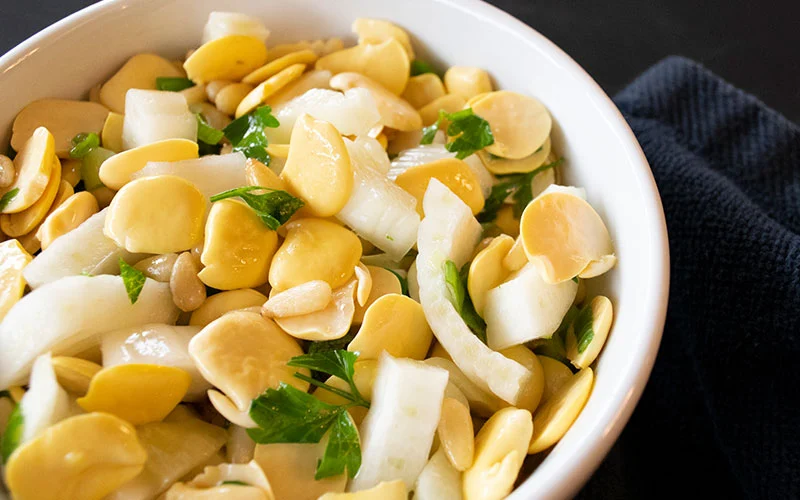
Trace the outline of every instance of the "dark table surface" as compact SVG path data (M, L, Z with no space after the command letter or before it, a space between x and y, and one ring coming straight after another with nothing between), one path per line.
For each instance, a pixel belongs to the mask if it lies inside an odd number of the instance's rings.
M678 54L696 59L737 86L753 93L766 103L796 122L800 122L800 23L800 1L796 0L621 0L610 2L591 0L488 0L494 4L529 24L555 42L580 63L612 96L641 72L664 56ZM0 0L3 24L0 34L0 53L5 52L32 34L71 13L95 2L91 0Z
M592 0L489 0L494 4L526 22L559 45L574 58L613 96L641 72L665 56L672 54L684 55L699 61L735 85L753 94L795 122L800 122L800 24L800 0L751 1L729 0L656 0L627 0L612 2ZM74 11L91 4L93 0L0 0L3 24L0 34L0 52L4 52L34 33ZM652 492L632 476L625 465L621 445L617 445L582 494L583 498L637 498Z

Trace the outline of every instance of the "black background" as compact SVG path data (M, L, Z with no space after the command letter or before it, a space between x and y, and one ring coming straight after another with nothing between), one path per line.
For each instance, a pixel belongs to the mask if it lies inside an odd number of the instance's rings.
M668 54L680 54L696 59L737 86L754 94L766 103L797 123L800 119L800 0L761 1L711 0L604 1L600 0L489 0L494 4L526 22L558 44L581 64L612 96L644 70ZM624 432L601 468L580 495L585 498L631 498L660 497L635 470L648 464L637 463L635 449L643 443L631 443ZM4 52L34 33L74 11L93 3L89 0L0 0L2 23L0 27L0 52ZM693 486L686 484L687 493Z
M696 59L734 84L750 92L794 121L800 123L800 0L630 0L618 1L588 0L489 0L494 4L526 22L555 42L580 63L612 96L645 69L667 55L678 54ZM90 0L0 0L2 19L0 27L0 52L5 52L32 34L67 15L94 2Z

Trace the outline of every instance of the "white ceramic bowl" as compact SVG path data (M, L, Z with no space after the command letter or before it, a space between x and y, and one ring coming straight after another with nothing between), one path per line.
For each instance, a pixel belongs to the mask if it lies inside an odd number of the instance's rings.
M358 17L388 18L411 32L419 56L443 67L459 64L486 68L498 87L532 95L543 101L554 117L554 149L566 158L565 181L586 188L590 201L606 221L616 245L619 265L602 279L590 281L592 290L610 295L615 309L614 327L597 364L595 386L588 404L568 433L510 498L562 498L574 495L600 463L625 425L646 383L658 349L666 312L669 278L669 261L666 227L659 196L647 162L631 130L607 95L578 64L542 35L498 9L477 0L213 0L106 0L68 17L31 38L0 58L0 130L6 142L14 115L28 102L43 97L84 98L89 88L109 77L131 54L149 51L177 58L199 43L208 13L213 10L237 11L260 17L272 31L268 44L332 36L349 37L351 22Z

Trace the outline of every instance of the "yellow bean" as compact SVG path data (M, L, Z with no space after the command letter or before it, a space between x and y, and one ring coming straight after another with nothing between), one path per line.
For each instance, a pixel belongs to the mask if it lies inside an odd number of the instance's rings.
M379 44L384 42L389 39L395 39L402 45L408 56L409 60L414 60L415 56L408 33L404 30L396 25L387 21L378 19L358 18L352 24L351 31L358 34L358 44Z
M229 85L230 85L234 82L227 80L215 80L208 82L205 86L206 96L211 103L216 103L216 98L220 91Z
M542 103L531 97L509 91L495 91L477 99L472 105L473 112L488 121L496 142L486 148L487 152L504 158L515 159L524 158L532 154L543 145L550 133L552 122L551 116Z
M356 300L357 305L362 307L368 302L372 287L372 277L368 268L363 263L359 263L354 270L357 279ZM364 240L360 238L362 245L362 253L363 255Z
M468 284L468 291L476 311L479 315L483 315L486 299L486 293L491 289L501 284L509 276L510 272L503 264L503 260L515 242L510 236L502 235L491 240L488 246L477 254L469 267Z
M441 182L469 206L474 214L478 214L484 207L484 199L479 180L470 167L462 160L454 158L445 158L407 169L395 179L395 183L417 199L417 210L420 215L424 216L422 201L430 179L435 178Z
M267 62L273 61L290 53L302 50L309 49L313 51L320 57L324 56L336 51L344 49L344 42L339 38L333 37L323 41L323 39L311 41L306 40L294 43L277 45L271 48L268 55Z
M420 304L407 296L396 294L389 294L379 298L370 305L366 312L361 326L356 337L352 340L347 349L352 352L359 352L359 359L376 359L385 351L395 357L403 357L421 360L425 358L433 338L433 333L428 324Z
M515 160L495 156L483 150L476 153L488 171L496 175L505 175L515 173L528 173L542 166L547 161L551 151L551 139L548 137L539 149L527 157ZM534 198L537 193L533 192ZM536 177L540 177L537 173Z
M267 58L267 48L261 40L255 37L239 35L229 35L208 42L199 47L185 62L183 66L189 79L197 83L204 83L216 80L226 80L237 81L265 63Z
M357 281L352 281L333 291L329 304L324 309L303 315L279 318L275 318L276 323L286 332L296 338L314 341L324 341L337 339L345 336L351 327L354 310L354 293Z
M224 87L216 94L215 103L218 110L227 115L231 115L235 114L237 108L244 98L253 90L253 86L246 83L234 83Z
M255 109L262 104L271 96L300 77L306 68L306 64L294 64L284 69L260 84L243 98L237 107L235 113L237 118L242 116ZM217 99L221 96L218 94Z
M353 88L363 88L369 91L375 102L381 117L381 124L399 131L412 131L422 128L422 118L413 106L384 87L378 82L358 73L346 72L335 75L330 81L330 87L343 91Z
M289 359L304 353L296 341L286 334L271 321L263 318L259 314L237 311L226 314L204 327L189 343L189 353L205 379L225 393L241 411L248 409L252 400L269 388L277 388L282 381L303 391L308 389L307 383L293 376L296 371L308 375L308 370L291 368L284 365Z
M403 480L394 480L392 481L382 481L374 487L356 492L342 493L326 493L319 497L318 500L408 500L409 492Z
M126 93L130 89L156 90L156 78L161 77L184 77L183 72L175 68L170 61L154 54L139 54L130 58L115 75L102 86L99 93L99 98L103 105L115 113L124 114Z
M540 404L544 389L545 381L544 372L537 356L528 348L523 345L517 345L500 351L504 356L517 362L527 368L531 373L531 377L526 381L524 386L520 392L516 406L521 409L525 409L533 413Z
M61 163L62 170L61 174L62 180L68 182L70 186L74 188L81 180L81 167L82 163L81 160L69 159L63 159Z
M591 368L585 368L574 375L563 385L538 409L534 418L534 429L528 450L530 454L538 453L547 449L559 441L569 429L578 417L590 395L593 384L593 372Z
M32 232L44 219L52 207L61 186L61 168L60 163L57 157L53 156L51 159L52 163L49 181L45 189L39 198L30 206L22 211L14 213L3 213L0 217L0 228L6 234L13 237L20 236Z
M255 306L262 306L267 300L266 296L253 289L239 289L235 290L225 291L208 297L202 305L192 313L189 323L190 325L204 327L228 312L247 308Z
M358 237L349 230L335 223L321 219L307 218L294 221L286 225L287 233L286 238L274 256L269 272L269 282L274 289L281 291L314 280L322 280L328 282L332 289L338 288L348 282L354 274L354 269L361 257L361 246Z
M90 88L88 94L88 98L90 102L94 103L101 104L100 95L100 91L102 87L102 84L97 84Z
M199 274L200 279L207 285L221 290L231 290L241 288L252 288L267 282L270 263L277 246L277 234L265 225L251 208L238 200L226 199L213 204L206 225L201 260L205 267Z
M148 455L137 438L136 429L130 424L112 415L104 413L90 413L69 418L49 427L38 436L22 445L10 458L6 466L6 481L12 496L17 499L55 500L68 498L72 500L99 500L136 476L143 470Z
M519 235L519 220L514 216L513 205L505 205L498 211L495 223L503 233L515 238Z
M139 179L125 185L113 199L109 207L104 228L105 235L130 252L159 254L183 251L197 244L203 238L203 225L207 203L205 195L189 182L179 177L166 175Z
M198 158L198 147L196 142L185 139L166 139L132 149L112 156L103 162L99 171L99 176L104 185L115 190L119 190L127 183L131 181L132 174L142 169L149 162L170 162Z
M446 94L444 85L438 75L431 73L424 74L411 77L402 96L407 102L417 109L423 108L423 107Z
M100 211L96 198L88 192L84 191L71 196L58 207L49 214L37 231L37 237L40 241L44 251L55 239L76 228L91 216Z
M325 309L332 300L332 289L327 282L319 280L313 280L273 294L263 306L260 313L268 318L280 318L305 315Z
M463 492L465 500L498 500L506 497L511 491L521 468L526 454L526 439L533 433L533 425L530 412L510 407L496 412L483 426L478 433L475 440L475 454L472 466L463 473Z
M115 491L109 500L140 498L155 499L171 484L188 474L195 475L206 465L220 463L225 460L225 455L218 452L227 441L227 434L224 428L207 423L197 418L186 418L181 421L155 422L139 426L136 431L140 442L147 452L148 458L143 472L138 476Z
M243 78L241 82L252 85L257 85L283 70L295 64L311 64L315 62L318 57L316 53L308 48L294 52L292 52L276 59L255 70Z
M586 345L578 342L575 330L576 320L568 329L566 337L566 350L568 358L577 369L585 368L592 364L599 354L604 344L610 330L613 314L612 302L605 296L596 296L581 312L578 318L582 320L585 315L591 329L592 336Z
M309 90L314 88L329 89L329 81L331 77L331 72L326 70L312 70L307 72L299 78L284 87L279 91L268 97L265 103L275 109L280 105L289 101L303 94Z
M357 306L353 320L354 325L362 323L365 313L372 304L381 297L390 294L402 294L402 289L401 284L397 276L392 272L382 267L374 266L366 266L371 275L372 283L369 296L364 304Z
M215 410L228 421L237 426L248 428L254 428L258 426L252 419L249 414L249 409L242 411L226 396L218 391L212 389L207 391L208 398Z
M503 259L502 264L509 272L515 272L523 268L528 263L528 259L524 249L523 241L521 237L518 237L513 243L513 245Z
M324 438L321 442L312 444L282 443L263 445L256 445L254 458L269 479L276 499L309 500L317 500L319 496L329 492L343 492L348 480L346 473L340 475L319 480L314 479L318 464L324 454L328 440Z
M462 66L453 66L447 70L444 76L444 83L447 89L447 93L461 95L464 99L469 100L475 96L489 92L493 90L490 78L488 74L485 70L479 68Z
M614 265L613 248L608 230L600 217L586 201L575 195L563 192L551 192L537 198L527 206L523 213L520 225L521 236L529 261L536 267L544 281L553 284L569 280L576 276L589 277L585 271L594 264L598 264L591 276L603 273Z
M204 83L200 83L189 88L179 91L180 94L183 95L188 105L190 105L205 102L207 97Z
M443 400L441 417L437 429L437 433L442 448L454 468L460 471L464 471L471 467L473 462L475 449L473 424L468 407L454 398L447 397Z
M104 412L113 414L135 425L139 425L162 420L180 403L187 391L192 377L185 371L175 367L146 364L125 364L106 368L95 374L91 380L88 391L84 397L78 399L77 403L87 412Z
M0 155L0 188L4 188L10 186L13 182L15 178L16 174L16 170L13 161L8 157L4 155Z
M166 283L170 282L175 263L178 257L177 253L167 253L144 258L135 264L133 267L140 271L147 277L159 282Z
M14 162L16 177L11 184L0 190L0 197L17 188L18 191L2 211L3 215L20 212L30 207L41 198L48 185L55 163L54 159L55 153L54 138L46 128L38 127L19 150Z
M314 119L308 115L304 115L295 122L291 138L289 155L280 177L291 191L296 194L308 205L308 209L315 215L321 217L328 217L336 214L345 206L353 190L353 170L348 152L340 134L330 123Z
M544 383L544 389L541 400L542 404L546 403L564 384L570 380L573 374L569 367L565 364L553 358L542 355L537 355L543 370L545 382Z
M178 308L185 312L193 311L200 307L206 299L206 289L204 284L198 277L198 270L193 258L189 252L184 252L177 257L170 279L170 287L172 294L173 301Z
M586 297L587 291L586 280L578 280L578 288L574 302L574 305L579 305L583 303Z
M286 191L286 185L274 171L256 159L248 158L245 165L245 174L248 185ZM275 158L268 147L268 152L274 161ZM274 145L270 145L275 152Z
M116 153L123 151L123 143L122 139L124 119L124 115L110 111L107 116L101 132L101 141L103 147Z
M96 363L75 357L57 356L52 358L51 362L59 384L65 389L76 394L84 395L88 392L91 380L103 367Z
M56 99L41 99L28 104L16 117L13 126L11 144L15 149L20 148L37 127L46 127L54 137L55 149L57 155L61 158L69 158L69 152L72 147L71 139L80 133L100 133L109 111L102 105L91 102Z
M26 286L26 282L22 274L23 270L32 259L31 255L22 246L19 241L13 239L0 242L0 322L13 305L17 303L22 296Z
M190 105L190 111L193 113L199 113L207 121L209 125L219 130L223 130L226 126L230 124L232 120L229 116L221 112L213 105L207 102L203 102ZM231 147L229 143L225 143L222 148ZM222 150L220 154L225 154Z
M450 113L463 109L466 103L463 97L457 94L447 94L435 99L418 110L424 126L430 126L438 120L440 110Z
M319 70L328 70L335 74L346 72L359 73L377 82L395 95L400 95L405 88L409 77L410 60L407 53L402 44L392 37L379 44L360 44L353 47L332 53L317 60L315 68Z

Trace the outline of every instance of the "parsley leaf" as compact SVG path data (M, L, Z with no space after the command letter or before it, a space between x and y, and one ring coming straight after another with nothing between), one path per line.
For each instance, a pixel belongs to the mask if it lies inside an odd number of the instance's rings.
M4 210L11 202L19 192L21 190L18 188L14 188L3 195L0 199L0 211Z
M69 156L74 159L82 159L93 150L100 146L100 138L96 133L93 132L89 133L79 133L71 140L72 146L69 152Z
M233 151L241 151L249 158L254 158L269 166L270 158L266 150L268 142L264 132L265 127L274 128L279 126L278 120L272 115L270 106L265 105L258 108L252 112L233 121L223 130L224 136L233 144Z
M577 352L582 354L591 343L594 337L593 324L593 313L591 303L590 301L578 312L572 324L573 331L577 342Z
M187 78L177 77L156 77L156 86L157 90L178 92L195 86L194 82Z
M410 76L416 76L427 73L432 73L437 74L437 72L433 65L423 60L415 59L410 63Z
M217 145L223 138L225 134L221 131L216 129L208 124L207 122L200 113L196 113L196 118L198 123L197 140L208 145Z
M329 439L322 459L318 464L315 476L315 481L328 477L341 475L346 469L352 479L360 468L362 460L359 435L350 415L345 411L340 411L336 417L330 429Z
M247 186L228 190L213 196L209 199L214 202L229 198L239 197L249 206L253 209L265 225L274 231L288 221L291 216L305 204L285 191L272 189L259 186ZM265 191L261 193L253 193L253 191Z
M401 293L406 296L410 296L409 291L409 287L407 278L402 277L399 273L392 269L384 267L383 268L395 275L399 281L401 286Z
M135 304L137 301L146 281L145 275L140 271L126 263L121 257L119 260L120 275L122 279L131 304Z
M5 465L13 452L19 445L22 438L24 427L24 417L21 409L21 405L17 404L10 415L4 431L0 440L0 455L2 455L2 461Z
M259 444L282 443L317 443L327 434L328 440L322 460L318 463L315 480L347 473L351 478L355 476L361 466L361 451L358 431L347 410L354 406L369 407L369 403L359 393L353 380L355 363L358 354L342 350L334 350L293 357L286 365L321 371L347 381L351 389L350 393L332 387L299 373L294 375L318 387L336 393L351 402L343 405L334 405L322 402L312 395L283 383L276 389L269 389L251 403L249 414L259 427L247 430L248 435Z
M490 194L485 203L483 211L478 214L477 218L481 223L494 221L497 217L497 213L503 205L508 197L511 196L514 202L514 213L515 217L519 218L527 205L532 201L533 197L531 185L533 178L537 175L549 169L557 167L563 162L563 158L560 158L555 161L541 166L530 172L519 174L515 174L499 177L500 182L493 186Z
M445 279L447 288L450 295L450 301L471 331L483 342L487 343L486 332L486 323L477 313L467 291L467 283L469 268L469 264L465 265L460 272L453 261L447 260L444 265L445 269Z
M438 120L432 125L423 129L423 135L420 144L431 144L435 135L445 120L449 122L446 132L450 139L445 146L449 152L455 152L458 159L463 159L480 150L494 143L494 139L489 123L479 116L475 114L470 107L453 113L447 113L440 109Z

